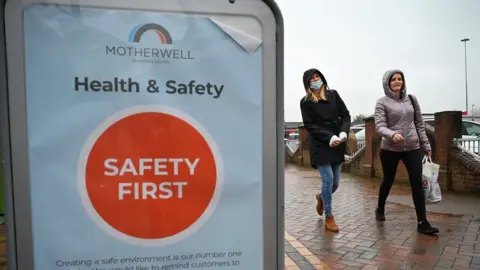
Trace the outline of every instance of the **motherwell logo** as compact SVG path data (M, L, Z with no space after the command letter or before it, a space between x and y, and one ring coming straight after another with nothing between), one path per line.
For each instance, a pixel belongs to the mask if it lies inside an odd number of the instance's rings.
M127 57L132 58L132 62L161 63L168 63L173 60L184 60L182 61L194 60L192 51L173 47L174 42L171 33L166 28L161 25L154 23L147 23L143 24L140 24L132 28L129 32L127 41L132 44L131 46L117 45L106 45L106 55L113 56ZM158 36L159 44L155 45L148 44L149 42L142 42L142 37L149 32L153 32Z
M139 25L133 28L130 33L128 40L130 42L139 43L141 39L143 34L149 31L155 31L155 32L158 36L162 44L172 44L172 38L170 34L163 26L157 24L151 23L147 23L149 24L145 24Z

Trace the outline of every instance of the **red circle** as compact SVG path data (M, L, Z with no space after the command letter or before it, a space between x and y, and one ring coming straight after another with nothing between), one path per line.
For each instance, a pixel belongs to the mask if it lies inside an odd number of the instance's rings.
M86 187L89 198L94 208L102 219L112 227L129 236L145 239L159 239L175 235L188 228L200 218L207 208L212 198L217 184L216 165L212 151L203 136L192 126L183 120L167 114L154 112L133 114L116 122L103 132L92 147L87 160L86 169Z

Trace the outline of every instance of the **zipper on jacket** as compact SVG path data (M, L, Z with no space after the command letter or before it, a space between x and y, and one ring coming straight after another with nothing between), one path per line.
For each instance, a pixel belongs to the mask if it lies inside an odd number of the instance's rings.
M406 128L405 126L401 127L403 128L404 146L404 150L406 151L407 144L406 139L407 141L407 137L405 133L406 133L405 130L406 132ZM400 103L403 110L403 116L401 117L405 118L406 114L405 108L403 102L403 100L400 100ZM405 122L404 120L403 122Z

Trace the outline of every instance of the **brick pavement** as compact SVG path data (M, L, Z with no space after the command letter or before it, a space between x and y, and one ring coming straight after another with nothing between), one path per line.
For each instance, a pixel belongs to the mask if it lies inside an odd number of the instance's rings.
M316 171L287 165L286 172L286 207L285 258L286 270L335 269L456 269L480 269L480 219L475 219L471 216L459 217L434 214L429 215L430 222L439 227L442 232L436 237L420 235L415 232L415 213L411 207L387 203L386 214L387 220L384 224L375 222L373 213L375 208L378 185L375 181L364 179L354 179L347 175L343 175L340 187L334 196L334 214L341 231L337 234L325 231L322 218L315 213L315 194L321 186L321 180ZM3 225L0 225L0 270L5 270L5 239ZM394 187L391 194L404 194L410 191L405 187Z
M320 190L321 180L316 171L288 165L286 169L286 235L295 238L314 255L331 269L468 269L480 269L480 219L469 216L462 217L433 214L429 214L429 221L441 230L437 237L421 235L416 232L416 219L414 209L406 206L387 203L386 212L387 222L377 223L374 218L378 186L375 181L367 179L354 179L348 175L343 175L339 190L334 194L333 211L341 232L337 234L325 231L322 218L315 213L315 193ZM287 261L296 263L298 267L293 269L318 269L286 240ZM402 194L410 191L404 187L394 187L391 194Z

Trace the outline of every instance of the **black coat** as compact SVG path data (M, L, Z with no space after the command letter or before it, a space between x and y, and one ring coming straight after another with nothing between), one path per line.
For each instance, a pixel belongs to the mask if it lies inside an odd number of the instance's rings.
M345 161L344 156L346 152L346 141L335 147L329 147L330 138L335 135L338 136L342 131L349 135L351 118L347 107L336 90L326 90L325 94L328 101L319 100L318 103L302 98L300 104L304 127L309 131L308 145L310 156L310 163L313 168L317 168L317 166L332 163L341 163Z

